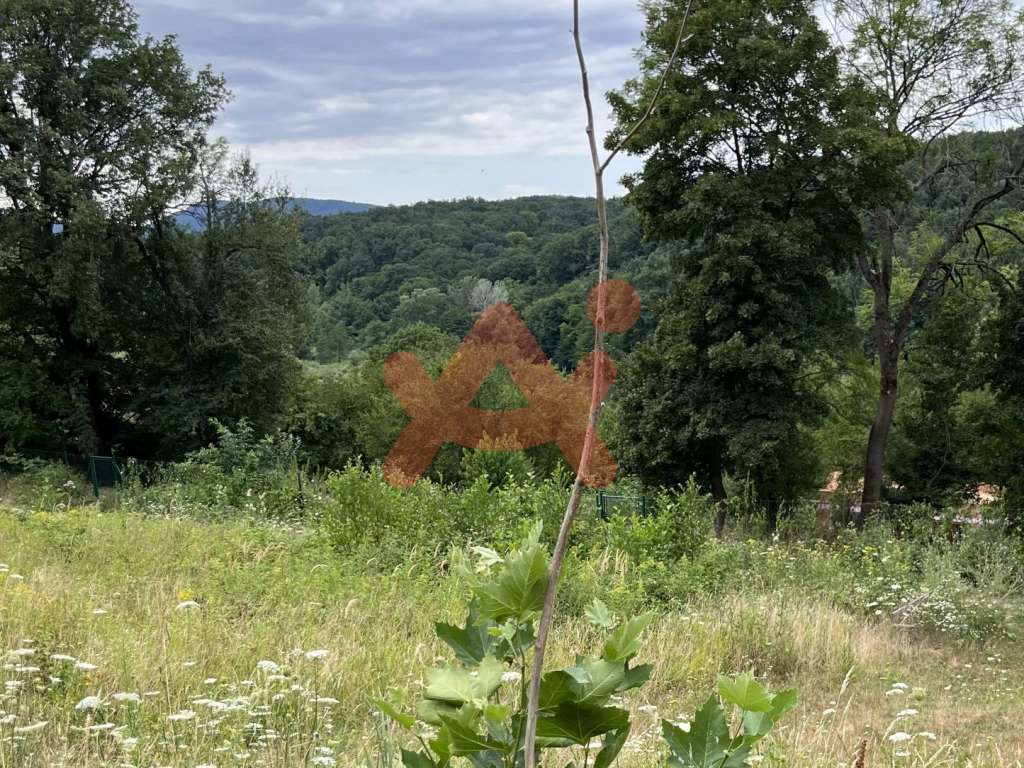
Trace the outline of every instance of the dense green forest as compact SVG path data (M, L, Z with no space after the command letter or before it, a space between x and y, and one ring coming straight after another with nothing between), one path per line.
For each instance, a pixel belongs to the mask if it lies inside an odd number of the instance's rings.
M868 64L887 54L859 26L841 53L802 2L782 2L775 13L741 3L696 12L678 70L665 79L666 105L630 137L624 149L645 159L642 170L624 179L628 196L610 203L611 271L640 290L644 314L632 331L608 337L621 371L600 426L619 459L621 477L651 487L680 485L691 477L719 499L736 494L760 499L773 527L780 504L815 492L836 471L851 491L863 481L864 513L880 500L956 501L991 483L1020 498L1024 392L1017 362L1022 349L1020 163L1024 138L1019 131L971 132L966 116L1013 98L1016 74L994 64L996 52L1012 62L1015 43L988 7L943 42L979 74L976 89L962 94L948 77L908 81L898 94ZM592 347L594 333L584 302L595 281L598 232L594 200L560 197L432 202L329 216L260 179L256 166L207 134L227 97L226 83L210 69L191 72L172 41L143 38L127 6L96 1L42 12L19 4L2 30L0 208L0 433L5 449L45 449L175 461L230 434L289 443L299 461L322 470L382 460L408 418L382 380L383 361L394 351L412 351L435 376L484 308L507 301L519 312L557 369L567 376ZM551 474L562 462L554 447L519 453L445 447L431 473L452 482ZM670 46L675 4L653 4L649 10L639 76L608 96L616 120L609 142L633 125ZM522 399L500 366L476 398L479 407L512 408ZM79 20L59 26L66 51L95 50L71 73L40 30L53 27L52 13ZM761 45L755 70L743 51L751 39ZM979 28L989 32L984 51L970 41ZM863 57L854 70L842 57ZM67 98L50 98L56 82Z
M309 356L322 362L338 362L379 345L390 335L412 323L423 322L461 339L483 307L497 299L510 302L522 315L547 354L562 370L569 370L592 346L592 328L583 311L585 297L593 286L598 234L593 200L562 197L537 197L498 202L467 200L378 209L362 215L304 219L301 228L315 266L320 292ZM618 200L611 208L612 269L640 289L647 308L644 322L617 344L624 351L652 328L653 308L666 294L671 275L667 252L644 242L636 215Z

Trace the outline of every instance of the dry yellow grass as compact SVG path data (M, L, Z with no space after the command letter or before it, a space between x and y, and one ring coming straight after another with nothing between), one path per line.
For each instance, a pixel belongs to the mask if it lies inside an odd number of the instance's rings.
M310 533L244 522L213 524L81 511L68 515L6 513L0 517L0 633L4 681L27 683L9 690L0 710L16 719L0 727L0 766L226 766L373 765L390 741L370 701L390 688L415 697L424 667L447 654L433 636L433 621L455 618L464 597L455 579L438 579L436 567L416 562L384 576L338 559ZM1020 656L1011 645L959 647L930 641L791 593L730 596L661 617L646 639L640 658L656 667L652 681L629 700L637 722L622 764L627 768L660 764L659 718L684 719L705 696L718 674L752 670L776 686L796 685L802 701L767 745L762 765L816 767L852 765L861 739L867 739L865 766L1024 766L1024 736L1013 726L1023 713ZM595 638L586 622L566 619L556 629L551 662L568 659ZM75 709L91 695L100 698L99 707ZM115 693L139 695L141 704L114 699ZM14 731L43 721L38 731ZM82 669L60 656L86 663Z

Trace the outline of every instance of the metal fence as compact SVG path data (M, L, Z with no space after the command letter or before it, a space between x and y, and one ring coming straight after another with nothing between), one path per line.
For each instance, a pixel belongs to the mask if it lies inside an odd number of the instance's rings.
M26 449L17 452L17 457L30 461L60 462L86 475L90 480L95 498L99 498L101 488L110 488L119 485L124 477L124 465L122 460L112 456L83 455L65 451L47 451ZM2 468L8 471L17 471L23 467L10 462L2 462Z

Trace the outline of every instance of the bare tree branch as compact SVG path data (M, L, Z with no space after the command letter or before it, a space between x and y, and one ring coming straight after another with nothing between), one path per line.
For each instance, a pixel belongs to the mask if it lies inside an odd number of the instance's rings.
M601 174L613 160L626 146L652 115L682 46L690 38L684 34L691 7L692 0L688 0L673 50L663 72L658 85L646 110L642 116L619 143L612 149L604 161L599 167ZM589 96L586 92L588 88L586 84L586 71L577 28L578 14L574 18L574 38L576 42L577 54L584 72L584 89L589 111Z

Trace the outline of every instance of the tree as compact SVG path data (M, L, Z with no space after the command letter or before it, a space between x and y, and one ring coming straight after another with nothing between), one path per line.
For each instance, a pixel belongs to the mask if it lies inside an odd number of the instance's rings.
M959 153L950 135L980 118L1005 116L1019 102L1021 79L1021 15L1008 0L834 0L830 10L838 43L844 46L846 67L879 93L882 119L889 141L902 141L913 160L914 196L886 204L879 202L862 208L872 235L870 246L857 251L857 264L873 295L873 324L880 369L879 397L866 449L862 505L858 523L881 502L886 450L897 403L901 353L914 329L926 322L948 286L965 270L986 269L987 238L997 226L987 217L998 203L1017 191L1024 166L1024 142L1012 135L1001 157L979 159ZM955 210L947 216L922 216L920 204L952 189L960 196ZM894 276L901 268L911 272L909 293L901 296L894 291Z
M667 303L655 337L627 367L620 391L630 404L621 410L627 463L656 481L680 483L695 472L702 486L723 497L725 472L752 478L767 506L772 526L777 499L800 492L793 456L825 409L807 372L849 327L849 317L834 277L849 268L864 239L855 211L866 200L893 194L901 187L898 173L885 162L893 147L873 139L878 133L871 94L841 77L837 56L805 0L731 0L695 7L679 66L668 74L662 106L627 144L629 151L647 157L641 171L625 178L630 201L638 210L649 238L685 243L674 258L679 278L674 297ZM656 74L669 52L682 7L677 1L649 4L641 77L611 96L618 123L612 141L623 136L648 94L660 85Z
M298 383L299 365L296 355L309 330L307 282L300 272L303 249L294 213L288 211L289 200L284 190L261 184L252 162L245 155L232 159L224 142L218 142L201 153L198 169L201 204L195 211L202 229L198 233L158 232L136 239L142 257L125 276L134 290L125 303L132 309L121 335L128 351L124 378L131 386L131 426L123 440L134 454L152 453L154 445L166 457L204 446L215 437L213 419L232 425L244 418L260 435L274 430Z
M125 363L122 333L132 316L121 303L124 269L140 258L136 240L193 186L192 168L216 113L226 97L223 81L206 68L195 75L187 68L172 39L141 38L134 14L124 0L1 0L0 5L0 169L0 253L0 324L16 329L17 339L5 353L31 362L43 375L51 399L44 416L82 450L107 451L113 444L128 396L121 381Z

